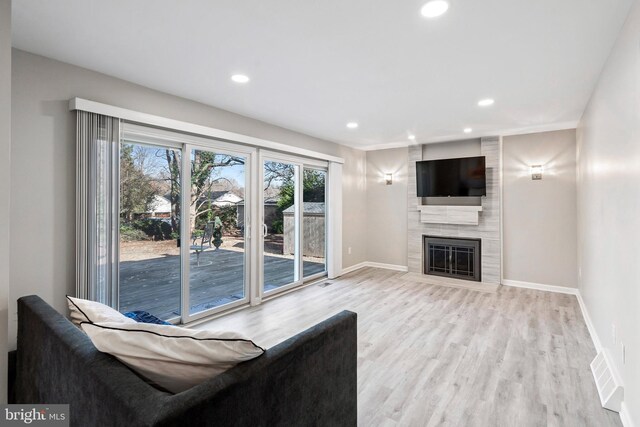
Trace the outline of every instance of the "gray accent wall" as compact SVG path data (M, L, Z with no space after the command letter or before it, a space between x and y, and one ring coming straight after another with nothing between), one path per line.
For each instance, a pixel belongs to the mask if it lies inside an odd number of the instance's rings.
M423 160L433 160L453 158L469 157L480 156L481 142L479 138L474 138L472 139L451 141L447 142L423 144L422 147Z
M621 375L624 385L624 408L637 427L640 423L640 241L640 107L640 2L636 1L606 64L578 127L577 134L578 158L578 247L579 289L602 346L610 351L616 369ZM626 352L626 363L623 359L623 344Z
M408 236L408 272L423 273L422 242L422 235L458 238L481 238L481 282L496 284L501 282L500 191L500 138L496 137L481 138L478 152L473 153L469 150L465 150L464 156L482 155L486 157L487 196L480 199L484 211L480 213L478 225L433 224L420 222L420 214L417 207L423 200L417 196L415 163L426 158L440 158L455 157L461 153L457 150L452 150L451 155L446 155L446 151L432 157L426 154L430 150L431 145L409 147L408 168Z
M503 137L503 211L504 279L539 284L577 288L576 163L576 147L575 130L567 130ZM531 180L530 169L531 165L544 165L543 180Z
M75 96L125 108L230 131L343 157L345 161L343 169L343 266L347 267L366 260L366 208L366 153L188 100L163 93L82 68L14 49L12 70L13 84L12 108L13 142L11 180L12 216L10 248L11 282L9 306L13 317L16 299L23 295L36 294L62 312L66 311L65 294L74 292L75 168L75 114L68 111L68 100ZM15 321L10 321L10 347L15 346ZM2 204L8 199L2 196Z
M7 375L8 325L9 313L8 308L10 269L9 255L10 251L9 239L10 221L10 181L11 125L11 0L0 0L0 153L0 213L0 404L7 402Z
M367 240L367 261L404 267L407 265L407 216L406 212L407 200L408 166L407 161L408 147L390 149L367 152L367 187L366 191L367 201L366 217L368 232L366 236ZM393 179L392 185L386 185L385 177L386 173L392 173Z

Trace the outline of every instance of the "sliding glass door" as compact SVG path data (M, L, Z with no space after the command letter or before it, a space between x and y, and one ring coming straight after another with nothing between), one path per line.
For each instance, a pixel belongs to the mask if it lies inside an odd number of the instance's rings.
M212 310L225 305L244 300L247 294L247 272L245 212L247 206L246 193L248 155L223 151L214 151L204 148L190 148L190 165L191 173L189 209L189 316Z
M288 162L268 159L263 162L263 289L265 293L296 283L300 280L300 272L298 255L299 249L298 245L299 236L297 200L299 195L297 188L298 184L299 166Z
M125 132L119 147L119 192L118 308L121 312L146 311L162 319L186 323L206 315L249 301L249 265L248 224L253 204L249 187L251 160L256 150L219 141L215 141L157 130L141 129L131 125L134 132Z
M327 170L305 167L303 171L303 193L302 226L303 275L304 279L326 273L326 186Z
M119 309L123 312L141 310L164 319L178 318L181 314L181 263L180 239L181 219L181 179L182 149L178 146L157 146L124 141L120 145L119 175Z
M327 171L321 167L306 166L304 160L290 157L280 157L276 156L263 158L262 207L261 205L263 234L262 245L263 250L262 263L262 289L264 296L302 284L306 280L326 274L326 229L325 225L326 183Z
M295 287L326 273L326 163L261 151L238 144L128 125L119 144L118 182L119 222L118 233L117 298L119 311L146 311L162 319L186 323L242 304L259 303L261 298Z

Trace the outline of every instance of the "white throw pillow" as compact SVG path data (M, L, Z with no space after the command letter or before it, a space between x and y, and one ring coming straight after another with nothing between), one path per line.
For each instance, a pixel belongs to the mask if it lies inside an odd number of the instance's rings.
M131 324L105 322L103 323L82 323L81 327L85 331L99 351L111 354L144 377L167 390L177 394L219 374L241 362L249 360L262 355L265 350L237 332L221 332L205 330L194 330L175 326L139 323Z
M67 296L68 305L72 322L77 326L79 326L81 322L109 322L132 323L137 323L136 321L123 315L123 314L108 306L97 302Z

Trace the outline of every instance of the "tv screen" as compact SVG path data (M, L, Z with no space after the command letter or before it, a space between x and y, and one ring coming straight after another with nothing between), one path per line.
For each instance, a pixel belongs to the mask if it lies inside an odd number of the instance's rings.
M461 197L486 196L485 160L485 156L475 157L422 161L416 162L417 190L417 197Z

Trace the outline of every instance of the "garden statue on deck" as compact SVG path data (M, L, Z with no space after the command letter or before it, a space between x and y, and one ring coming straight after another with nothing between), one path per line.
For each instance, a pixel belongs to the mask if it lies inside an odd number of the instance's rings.
M218 216L216 216L214 220L213 239L213 243L216 249L218 249L221 245L223 243L222 238L222 232L223 226L222 222Z

